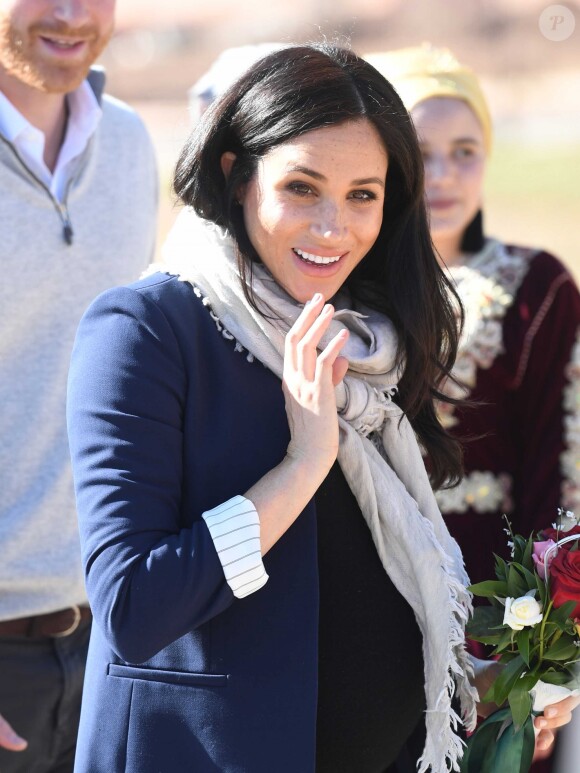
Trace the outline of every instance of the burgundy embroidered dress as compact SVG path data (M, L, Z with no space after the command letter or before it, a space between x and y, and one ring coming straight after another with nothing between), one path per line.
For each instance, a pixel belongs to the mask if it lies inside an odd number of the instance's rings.
M454 373L467 387L464 395L480 404L473 408L443 408L444 423L458 436L479 438L465 443L465 478L457 488L436 493L438 502L450 531L460 544L472 583L493 578L493 553L508 557L502 514L508 514L515 531L525 535L555 522L558 506L580 512L580 295L569 273L558 260L546 252L507 246L490 239L467 264L450 270L466 309L466 325ZM446 390L459 395L456 387L448 383Z

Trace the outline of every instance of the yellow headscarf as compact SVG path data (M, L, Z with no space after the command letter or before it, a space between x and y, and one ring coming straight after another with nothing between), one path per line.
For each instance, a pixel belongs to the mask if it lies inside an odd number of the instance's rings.
M490 149L492 137L492 123L487 103L475 73L469 68L460 64L448 49L437 48L427 43L420 46L385 52L367 54L364 58L392 83L409 112L420 102L433 97L449 97L463 100L470 106L482 126L486 153Z

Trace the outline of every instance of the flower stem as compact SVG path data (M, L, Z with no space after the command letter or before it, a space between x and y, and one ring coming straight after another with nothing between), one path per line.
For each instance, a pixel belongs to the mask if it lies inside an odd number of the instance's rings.
M544 640L545 626L549 615L553 606L553 600L550 601L543 617L540 629L540 640L539 661L538 665L540 665L543 659L544 651Z

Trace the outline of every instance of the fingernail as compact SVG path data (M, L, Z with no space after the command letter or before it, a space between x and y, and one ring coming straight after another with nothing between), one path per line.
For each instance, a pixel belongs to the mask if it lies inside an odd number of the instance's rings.
M555 717L557 714L557 710L553 708L548 708L544 711L544 715L549 718Z
M548 723L547 722L545 719L538 719L536 725L537 727L542 728L546 727Z
M310 302L314 304L317 303L321 300L322 297L320 293L315 293Z

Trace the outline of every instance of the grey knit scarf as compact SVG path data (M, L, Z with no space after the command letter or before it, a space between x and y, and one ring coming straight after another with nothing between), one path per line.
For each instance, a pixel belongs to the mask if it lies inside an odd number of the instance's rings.
M418 765L419 773L458 770L464 744L456 731L461 720L450 704L455 692L459 696L465 725L474 727L476 690L470 686L471 664L464 650L464 626L472 607L461 552L445 526L432 492L418 445L410 423L392 399L400 375L395 364L397 337L391 321L376 311L360 308L356 311L346 307L346 297L335 304L336 311L323 344L345 327L351 332L342 354L349 359L349 371L336 389L339 429L338 462L367 522L380 559L394 585L412 607L423 637L427 732L425 748ZM162 264L154 264L149 271L162 270L190 283L209 307L219 329L281 378L283 367L284 337L302 309L275 281L262 264L254 267L253 286L256 297L276 312L276 319L269 319L257 312L245 299L237 266L234 244L224 231L187 210L182 212L165 245ZM396 620L392 625L396 638Z

